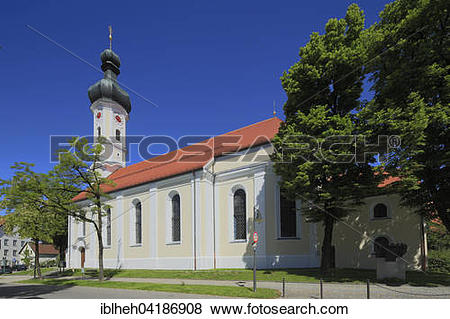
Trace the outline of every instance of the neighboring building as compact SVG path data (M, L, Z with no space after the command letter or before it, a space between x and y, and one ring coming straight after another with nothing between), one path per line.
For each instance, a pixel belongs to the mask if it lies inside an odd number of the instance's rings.
M299 209L302 204L301 199L290 201L281 196L278 184L279 178L273 171L269 155L273 150L270 142L278 130L281 120L274 117L185 148L126 167L124 162L126 126L131 108L128 96L118 85L116 78L119 73L120 59L112 50L105 50L101 56L105 78L90 88L89 93L94 122L94 135L114 136L114 153L104 162L103 173L116 183L115 187L104 187L111 197L108 203L111 207L104 219L104 263L107 268L176 269L247 268L253 265L252 233L257 230L259 237L256 254L257 268L298 268L319 266L322 236L322 225L306 223ZM337 225L334 234L337 267L360 268L376 268L375 249L370 240L404 242L409 246L405 256L410 268L420 268L426 255L422 218L399 205L399 195L369 197L361 207L344 222ZM77 222L69 218L69 247L66 259L69 267L98 267L96 232L91 225ZM90 204L83 193L74 199L89 212ZM253 212L262 214L262 221L253 226ZM396 180L389 179L379 187Z
M6 261L6 265L12 266L14 265L21 264L21 258L19 252L29 239L23 239L16 235L9 235L4 232L3 226L5 221L4 219L0 219L0 266L3 265L3 262Z
M60 252L51 244L39 243L39 263L42 265L46 263L51 260L56 260ZM35 243L31 242L27 242L24 246L19 253L22 259L27 255L29 256L32 265L34 265L36 253L36 247Z

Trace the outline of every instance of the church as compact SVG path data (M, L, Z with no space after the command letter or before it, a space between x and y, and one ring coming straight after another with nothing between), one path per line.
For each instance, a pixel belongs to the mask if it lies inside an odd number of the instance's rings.
M130 97L117 81L120 70L120 57L109 48L100 53L104 77L88 89L92 113L94 137L109 136L114 147L102 164L102 173L116 184L107 188L109 208L104 217L103 239L105 268L122 269L185 269L190 270L236 268L251 268L253 264L253 241L257 240L255 258L258 269L319 267L323 225L305 222L300 210L302 203L301 199L293 201L282 197L278 183L279 177L274 173L269 155L273 150L271 143L282 121L275 116L186 147L132 165L126 166L126 150L127 127L131 110ZM395 195L367 197L362 205L344 221L337 224L334 231L335 265L340 268L375 269L376 263L374 241L384 244L402 242L408 246L404 258L410 269L424 269L427 251L424 225L421 217L400 206L400 197ZM68 218L69 240L66 259L68 268L98 267L96 233L91 225ZM81 193L74 200L88 210L90 203ZM395 181L387 178L379 187Z

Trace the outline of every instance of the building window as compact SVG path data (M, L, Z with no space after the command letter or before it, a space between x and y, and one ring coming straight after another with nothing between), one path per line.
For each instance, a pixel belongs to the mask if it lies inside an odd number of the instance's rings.
M172 197L172 242L179 242L181 238L181 225L180 220L181 222L180 207L180 196L177 194Z
M121 140L121 134L120 130L117 129L116 132L116 140L119 141Z
M374 239L373 254L378 258L382 258L386 257L388 247L390 242L389 239L384 236L380 236Z
M15 257L17 255L17 251L15 250L13 250L13 256Z
M9 240L8 239L4 239L4 246L8 246L8 242Z
M13 240L13 246L17 246L17 240Z
M293 238L297 237L297 216L296 201L288 199L281 194L280 197L280 238Z
M141 244L142 242L142 206L141 202L137 202L135 205L135 244Z
M98 127L97 130L97 135L100 136L101 136L101 127Z
M86 236L86 221L83 221L82 224L82 236Z
M233 200L233 204L234 212L233 210L234 228L234 240L246 240L246 194L243 189L239 189L234 193Z
M8 250L4 250L4 256L8 256Z
M388 206L382 203L379 203L375 205L373 209L373 218L387 218L388 216Z
M21 246L22 248L25 244L25 241L21 241Z
M107 246L111 246L111 210L112 209L108 208L106 216L106 242Z

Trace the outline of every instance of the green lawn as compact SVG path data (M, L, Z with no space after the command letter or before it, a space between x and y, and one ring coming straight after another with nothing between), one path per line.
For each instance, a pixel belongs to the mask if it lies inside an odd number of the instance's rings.
M255 293L250 289L245 287L223 286L201 285L188 285L164 284L150 283L128 282L117 282L105 281L101 282L93 280L66 280L50 279L36 280L32 279L28 280L20 281L20 283L27 283L53 285L64 286L81 286L107 288L126 289L136 290L159 291L181 293L196 294L222 296L250 298L278 298L280 295L279 291L272 289L262 288L258 288Z
M248 269L233 269L205 270L196 271L186 270L119 270L105 269L105 276L119 278L165 278L188 279L221 280L246 281L252 280L253 276L252 270ZM262 281L281 281L284 277L287 282L307 282L314 283L319 282L321 277L319 269L315 268L310 268L306 269L259 270L257 270L257 280ZM333 275L322 278L327 282L350 283L365 283L368 279L372 281L376 281L376 274L374 270L340 269L336 269ZM407 272L407 279L406 283L418 286L428 286L439 285L450 286L450 275L442 273L430 273L414 272ZM93 269L87 269L85 275L96 277L98 272ZM82 275L78 269L73 275Z

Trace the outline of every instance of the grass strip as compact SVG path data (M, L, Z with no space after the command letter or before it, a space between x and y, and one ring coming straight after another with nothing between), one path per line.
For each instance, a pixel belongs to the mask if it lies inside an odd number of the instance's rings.
M368 278L371 282L376 282L376 274L375 270L348 269L335 269L331 275L327 276L321 276L319 268L311 268L307 269L291 269L257 270L257 281L271 281L280 282L285 278L286 282L318 283L321 278L326 282L344 283L365 284ZM105 269L105 276L117 278L162 278L185 279L216 280L247 281L251 281L253 278L252 270L246 269L232 269L200 270L196 271L188 270L173 270L123 269L119 270L109 269ZM415 286L450 286L450 275L443 273L425 273L417 271L407 271L407 278L405 283ZM87 269L86 275L95 277L99 274L96 269ZM80 276L81 272L77 270L73 273L69 272L65 275L72 275Z
M277 298L280 296L280 292L274 289L262 288L258 288L255 294L250 288L244 287L224 286L202 285L185 285L152 283L130 282L119 282L105 281L101 282L93 280L68 280L46 279L40 280L31 279L20 281L20 283L53 285L60 286L79 286L103 288L125 289L168 292L194 294L221 296L249 298L263 298L268 299Z

